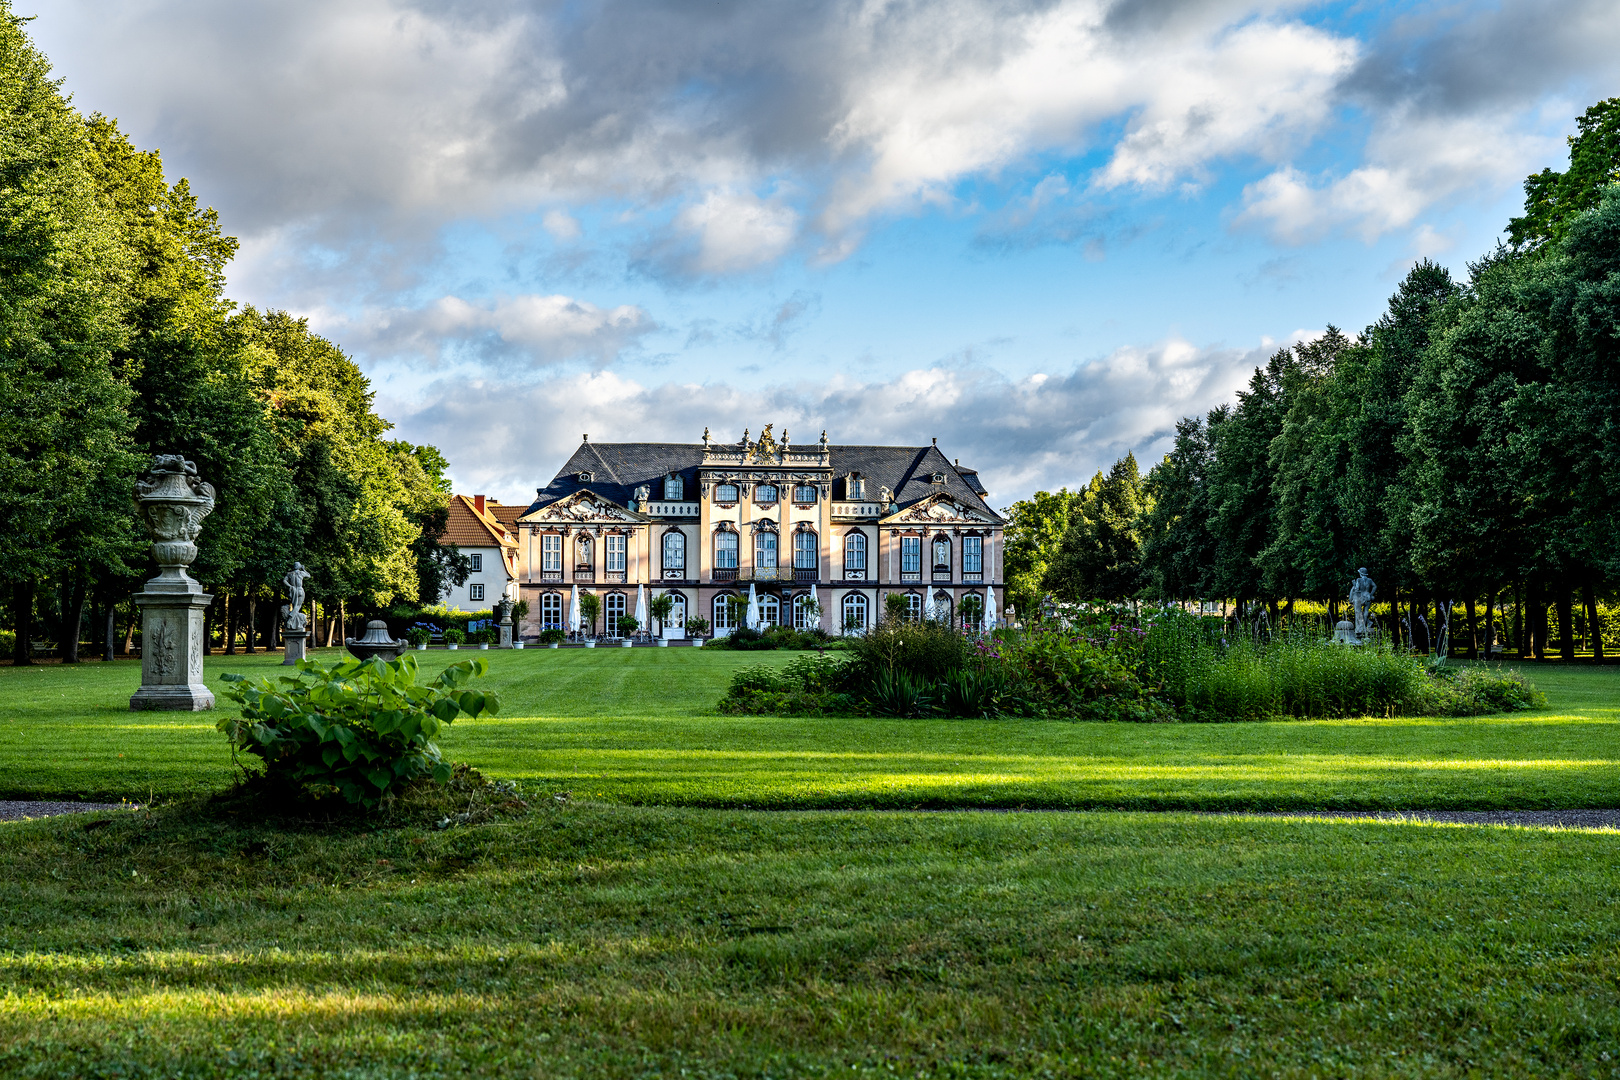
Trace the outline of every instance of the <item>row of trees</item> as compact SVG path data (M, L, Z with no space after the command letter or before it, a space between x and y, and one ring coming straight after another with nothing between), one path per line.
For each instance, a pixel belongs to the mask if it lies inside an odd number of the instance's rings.
M1178 423L1172 451L1143 477L1130 454L1078 492L1043 493L1009 508L1008 577L1014 604L1031 605L1048 592L1061 599L1222 598L1286 607L1293 599L1342 600L1357 567L1369 567L1385 600L1422 609L1446 596L1484 605L1484 621L1509 592L1526 611L1525 650L1541 655L1556 635L1566 656L1573 648L1572 598L1583 601L1590 625L1598 625L1597 602L1620 577L1620 198L1620 98L1594 105L1580 120L1567 172L1543 171L1526 181L1526 212L1509 225L1510 242L1469 266L1467 281L1426 260L1411 269L1378 321L1353 338L1332 327L1315 341L1278 351L1231 403Z
M182 179L170 185L157 152L138 150L110 118L78 114L5 0L0 2L0 401L0 598L15 634L15 661L28 663L30 639L54 639L71 662L87 622L111 650L117 613L133 617L127 596L154 571L134 515L132 484L156 453L183 453L219 491L192 572L219 596L214 606L233 629L268 631L271 612L258 609L296 558L312 570L311 593L330 607L438 599L448 578L465 580L465 561L439 543L450 503L445 459L433 448L388 439L389 423L375 414L369 384L351 359L292 314L238 307L224 296L225 270L238 245Z

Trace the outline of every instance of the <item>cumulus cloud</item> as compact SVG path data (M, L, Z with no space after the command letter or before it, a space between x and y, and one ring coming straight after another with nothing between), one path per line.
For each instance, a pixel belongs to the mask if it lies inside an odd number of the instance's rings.
M795 383L748 389L721 383L642 383L611 370L569 375L521 385L497 380L463 380L433 385L416 401L383 401L403 437L440 446L451 459L458 490L486 492L507 501L525 500L550 480L584 432L597 441L698 441L704 426L727 440L769 421L807 441L825 428L833 442L924 444L936 436L943 451L980 470L998 507L1038 489L1081 483L1128 451L1136 451L1145 469L1167 450L1177 419L1223 402L1276 347L1270 341L1250 350L1197 346L1176 338L1148 346L1124 348L1061 373L1014 379L983 369L918 368L887 379Z
M449 295L423 308L403 308L372 313L348 324L326 319L320 327L324 333L342 333L346 341L373 355L414 356L436 363L456 359L509 362L532 367L579 359L608 363L658 327L641 308L627 304L608 309L563 295L519 295L488 302L472 302Z

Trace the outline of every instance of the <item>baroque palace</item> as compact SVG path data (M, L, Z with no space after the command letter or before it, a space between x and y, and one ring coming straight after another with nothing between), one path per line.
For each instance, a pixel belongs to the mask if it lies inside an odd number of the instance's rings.
M755 587L764 620L837 633L867 627L881 614L887 593L901 593L913 615L923 613L931 592L935 614L949 618L969 595L993 594L994 611L1004 611L1002 554L1003 520L988 505L976 471L950 462L935 445L921 447L829 445L824 431L818 443L793 447L785 430L777 440L768 424L757 440L715 443L705 428L702 443L591 443L587 435L560 472L515 521L518 549L518 593L529 605L520 633L531 637L548 628L564 628L572 586L598 593L609 632L623 615L635 613L637 585L647 585L649 598L667 592L676 604L665 632L677 636L689 615L707 618L716 634L728 634L740 619L737 602ZM822 611L818 618L808 609L812 594Z

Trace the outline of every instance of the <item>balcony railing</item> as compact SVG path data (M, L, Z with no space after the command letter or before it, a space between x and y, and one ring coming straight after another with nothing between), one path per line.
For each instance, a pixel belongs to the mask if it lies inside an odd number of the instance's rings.
M819 577L819 572L817 568L799 568L795 567L793 573L793 579L796 584L808 584L815 583Z
M606 583L623 583L626 579L626 572L622 570L607 570L604 579Z
M700 512L698 501L671 501L649 500L644 511L653 517L698 517Z
M561 582L563 578L562 570L558 570L543 570L541 573L541 580L551 582Z
M712 580L715 582L730 582L738 580L738 568L714 568L712 571Z
M751 568L714 568L711 572L711 581L718 582L792 583L807 584L819 581L819 568L763 567Z
M860 501L841 501L833 502L831 506L831 515L836 518L867 517L876 517L880 515L881 509L880 504L875 501Z
M944 568L935 567L932 572L932 580L938 582L948 582L952 580L952 573L948 567Z
M921 575L919 571L902 571L901 576L901 581L921 581Z
M595 582L595 574L594 569L588 568L576 568L573 574L573 582Z
M964 572L961 579L965 582L982 582L983 578L982 572Z

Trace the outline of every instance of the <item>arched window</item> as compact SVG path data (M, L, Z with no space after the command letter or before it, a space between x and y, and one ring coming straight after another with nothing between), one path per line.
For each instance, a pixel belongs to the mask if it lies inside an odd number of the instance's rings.
M841 628L843 633L847 634L864 632L868 625L868 599L864 594L852 593L845 596L842 603L842 613Z
M715 569L726 569L735 570L738 565L738 534L733 531L718 531L715 535Z
M604 609L607 633L611 637L620 637L619 620L626 615L626 596L622 593L614 592L607 595L604 599Z
M663 485L663 498L667 501L678 501L684 499L684 481L680 475L672 474L665 478Z
M685 534L679 531L666 532L663 538L662 566L665 577L685 578Z
M563 628L563 599L561 594L553 592L543 593L540 599L540 618L542 630Z
M867 567L867 539L864 533L855 530L846 536L844 555L846 576L864 577Z
M759 597L760 619L761 627L780 625L781 621L781 607L779 599L773 595L767 594Z
M905 620L912 622L921 622L924 606L924 599L921 594L913 592L906 594L907 606Z
M733 483L721 483L716 486L715 502L734 504L739 501L739 495L738 486Z
M755 543L754 564L756 568L774 568L778 565L777 554L778 536L774 533L762 531L755 535Z
M737 597L729 594L722 594L714 598L712 606L712 627L717 632L722 630L729 631L735 629L740 612Z
M948 538L942 536L935 538L932 544L932 570L934 575L949 577L951 573L951 544Z
M795 630L807 631L820 627L820 614L811 610L811 599L808 594L797 596L793 601L793 626Z
M759 504L766 504L775 503L778 499L778 490L775 485L767 484L760 484L755 487L754 501Z
M800 485L793 486L793 502L800 504L806 504L815 503L817 496L817 488L813 485Z
M592 541L590 536L581 534L576 541L576 570L590 570L594 568Z
M815 533L807 530L802 530L794 533L793 565L795 570L815 570L818 566L818 538Z
M939 590L934 596L935 616L937 620L948 625L952 622L952 601L948 593Z

